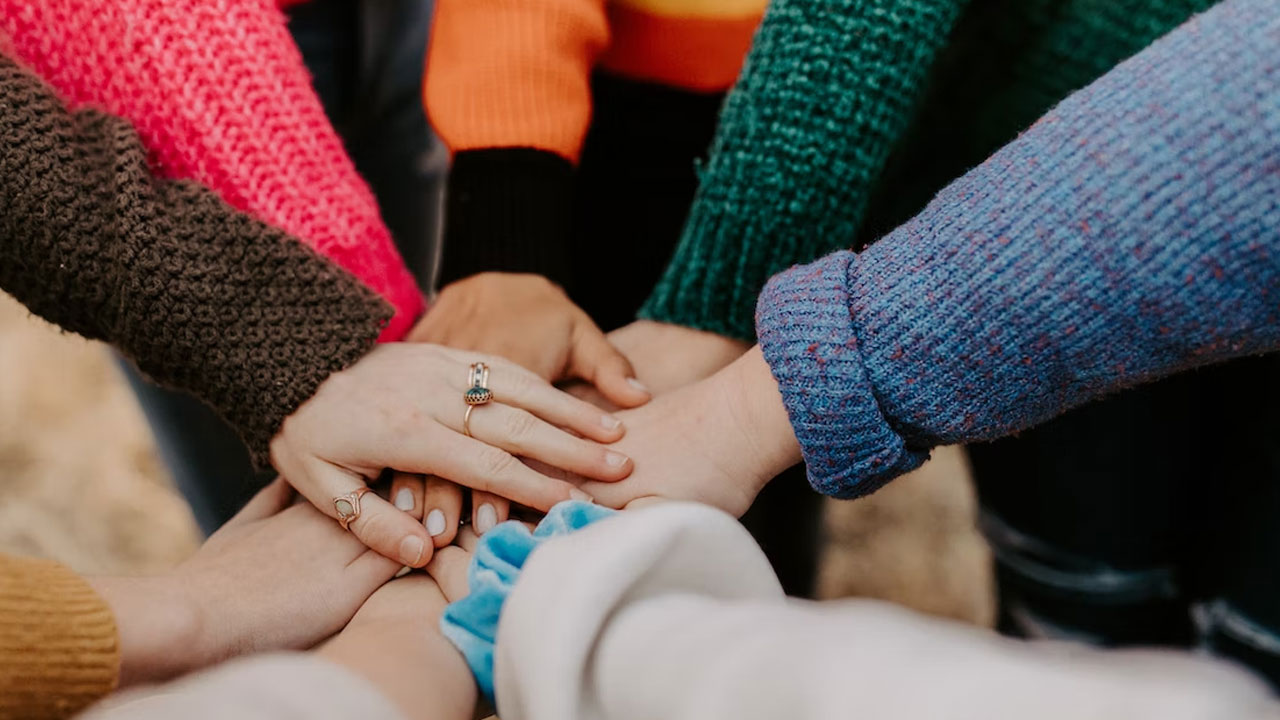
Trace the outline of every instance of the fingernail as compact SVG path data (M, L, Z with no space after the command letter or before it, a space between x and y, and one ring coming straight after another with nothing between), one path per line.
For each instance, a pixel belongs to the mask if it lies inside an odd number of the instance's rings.
M620 467L626 463L628 459L626 456L616 452L608 451L610 452L606 452L606 464L611 467Z
M434 509L428 513L425 525L428 532L433 538L444 533L446 528L446 524L445 517L442 511L438 509Z
M609 430L615 430L622 426L622 421L617 418L607 415L601 417L601 423L603 427Z
M411 511L415 504L413 493L409 488L401 488L397 493L395 497L394 504L398 509L405 511Z
M647 394L651 391L641 382L635 378L628 378L627 381L632 387L638 390Z
M414 567L418 565L421 559L424 548L424 544L421 538L413 535L403 538L399 549L401 561L407 565Z
M585 492L577 488L573 488L569 492L570 499L591 504L595 504L594 498Z
M493 505L486 503L480 506L477 510L474 528L477 534L483 534L494 527L497 521L496 514L496 510Z
M395 574L394 578L400 578L412 572L413 568L409 566L404 566Z

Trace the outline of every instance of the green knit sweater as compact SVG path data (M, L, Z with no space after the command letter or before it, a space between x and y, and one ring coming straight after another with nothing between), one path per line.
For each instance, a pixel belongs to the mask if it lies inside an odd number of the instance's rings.
M755 299L768 278L782 269L873 238L918 211L939 188L1001 146L1071 91L1085 85L1195 13L1214 4L1214 0L772 0L738 83L727 100L693 208L672 260L640 316L753 340Z

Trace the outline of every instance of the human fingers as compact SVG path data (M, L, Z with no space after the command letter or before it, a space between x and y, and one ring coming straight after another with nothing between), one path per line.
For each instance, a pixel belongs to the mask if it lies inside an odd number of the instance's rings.
M455 545L440 549L426 566L426 571L437 583L449 603L454 602L467 596L469 589L467 574L471 559L471 553Z
M340 510L348 515L355 514L346 528L367 546L386 557L411 567L421 567L430 557L432 550L431 539L420 522L368 490L364 478L356 474L323 461L314 459L305 464L307 478L302 482L294 478L295 487L322 512L337 521Z
M435 548L442 548L452 543L461 518L463 499L463 489L457 484L429 474L426 478L423 505L425 513L423 517L424 525L432 539Z
M424 507L422 500L424 489L424 478L419 475L397 472L392 475L392 481L389 497L396 508L419 520L423 519Z
M649 401L652 396L648 390L636 377L635 370L627 359L606 337L594 323L584 317L584 325L580 325L573 338L566 374L586 381L598 389L607 400L620 407L635 407Z
M571 483L549 477L533 470L506 451L459 433L443 432L428 447L421 443L394 444L388 448L386 458L390 465L413 472L433 473L469 488L499 495L519 503L545 511L558 502L569 499L589 500L590 496L580 491Z
M530 458L593 479L612 481L621 480L632 472L632 462L628 457L615 450L575 436L549 424L528 411L499 402L493 402L472 407L470 417L459 423L459 429L490 445L501 448L518 457Z
M471 526L477 534L483 534L508 518L510 505L507 499L494 494L481 491L472 491L472 519Z
M440 349L466 369L476 362L483 362L490 366L488 385L496 401L526 410L554 426L566 428L598 442L609 443L620 439L626 432L619 419L586 402L559 390L531 371L499 358L445 348ZM465 376L460 373L456 379L460 391L466 391Z

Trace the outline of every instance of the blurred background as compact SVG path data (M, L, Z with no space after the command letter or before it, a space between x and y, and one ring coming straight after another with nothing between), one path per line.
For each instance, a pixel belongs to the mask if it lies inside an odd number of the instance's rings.
M0 525L0 551L54 558L84 573L141 573L166 569L192 553L202 539L190 511L168 478L138 405L104 346L61 332L31 315L10 297L0 294ZM828 501L825 512L824 547L817 592L823 598L857 595L888 599L923 611L990 625L994 607L988 551L974 528L975 504L968 471L960 451L945 447L923 468L862 501Z

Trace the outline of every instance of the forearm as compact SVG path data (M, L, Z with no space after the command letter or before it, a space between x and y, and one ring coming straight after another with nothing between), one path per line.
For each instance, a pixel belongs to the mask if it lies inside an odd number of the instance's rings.
M749 341L754 340L752 316L756 298L768 277L791 265L852 244L861 223L866 201L895 143L905 130L921 86L966 0L775 0L766 12L741 77L728 98L688 222L671 264L640 316L650 319L687 325Z
M233 211L207 190L188 183L157 183L146 170L146 152L128 123L94 111L68 113L48 88L8 59L0 58L0 132L6 151L0 161L0 285L37 314L74 332L112 343L156 380L192 392L229 418L261 460L282 419L304 402L328 375L355 361L368 350L388 317L390 309L359 282L282 233Z
M300 239L356 276L390 303L397 312L387 324L383 339L401 338L423 309L422 295L396 251L370 191L343 150L342 143L326 117L282 15L272 1L122 0L105 12L100 3L83 0L0 0L0 27L17 57L37 72L74 107L98 107L127 120L138 129L154 169L161 177L194 180L214 190L222 200Z
M1260 0L1231 1L1217 7L1066 101L1015 142L942 192L923 213L858 256L842 252L774 279L759 302L761 345L780 385L816 487L842 497L861 495L920 463L933 445L997 437L1035 424L1095 397L1186 368L1274 348L1280 343L1280 311L1269 297L1280 284L1280 248L1276 241L1280 176L1265 171L1280 159L1280 93L1272 50L1280 30L1280 10Z

